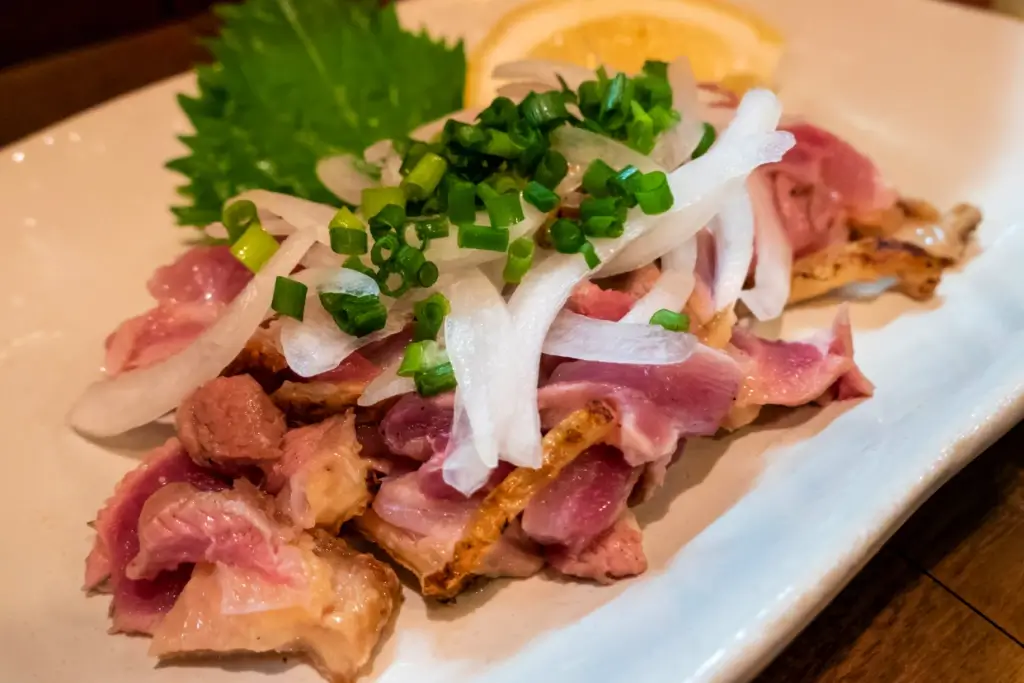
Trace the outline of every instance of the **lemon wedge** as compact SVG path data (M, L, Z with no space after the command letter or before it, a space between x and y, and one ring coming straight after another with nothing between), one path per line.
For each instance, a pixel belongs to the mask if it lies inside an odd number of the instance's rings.
M637 72L647 58L668 61L684 55L689 58L698 80L718 82L741 92L754 85L771 85L782 52L783 40L776 30L757 16L720 0L538 0L517 7L498 20L470 57L467 78L466 102L472 104L486 104L494 97L497 85L489 76L496 65L504 62L528 58L564 61L592 68L602 64L629 73Z

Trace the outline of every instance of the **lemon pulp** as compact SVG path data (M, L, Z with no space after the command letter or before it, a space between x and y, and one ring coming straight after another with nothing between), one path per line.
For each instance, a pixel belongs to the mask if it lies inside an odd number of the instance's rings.
M602 64L614 69L628 73L637 73L647 59L670 61L684 54L689 58L697 79L705 80L719 80L728 74L734 60L733 51L726 41L706 28L681 21L643 14L628 14L615 17L588 21L556 31L533 47L528 54L529 57L575 63L593 69Z

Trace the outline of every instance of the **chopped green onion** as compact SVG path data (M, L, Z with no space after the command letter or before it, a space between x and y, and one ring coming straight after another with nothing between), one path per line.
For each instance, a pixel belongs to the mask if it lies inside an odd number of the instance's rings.
M622 236L624 229L624 223L616 217L612 216L593 216L583 220L582 225L584 233L589 237L596 238L616 238Z
M522 206L519 193L498 195L484 200L485 207L490 219L491 226L495 228L507 228L524 220Z
M249 200L239 200L224 206L222 213L222 221L228 233L228 240L232 244L238 240L252 224L260 225L255 204Z
M457 243L460 248L467 248L503 252L507 250L509 243L509 232L507 228L498 228L469 224L459 225Z
M507 131L517 122L519 116L516 105L508 97L498 97L493 100L489 106L478 114L477 119L481 125L492 128L495 128Z
M583 114L588 119L594 119L599 115L601 104L601 85L596 81L585 81L580 86L578 90L579 102L579 108Z
M450 229L449 220L443 216L436 216L417 219L414 223L416 234L425 245L430 239L438 239L446 237L450 234Z
M429 287L435 284L439 276L439 269L434 262L426 261L419 269L416 274L416 278L417 284L421 287Z
M397 298L407 292L412 286L413 282L406 274L397 268L393 262L388 262L380 267L379 271L375 275L382 294L392 298Z
M672 101L672 88L666 79L660 78L654 76L640 77L636 81L637 96L644 108L649 109L656 106L671 107Z
M675 111L659 105L649 108L648 113L653 121L655 134L659 134L675 126L680 121L680 115Z
M592 242L586 241L579 247L579 252L583 255L588 268L592 270L596 268L601 263L601 259L597 254Z
M581 201L579 209L581 218L585 220L595 217L612 217L624 222L627 212L624 203L620 200L614 197L604 197L600 198L591 196L592 197L586 197Z
M436 339L437 335L441 328L445 317L450 311L450 304L445 296L440 293L436 293L414 304L413 311L416 322L414 328L413 339L417 341Z
M568 174L568 165L564 156L560 153L554 150L547 150L534 172L533 180L548 188L553 190L562 180Z
M667 80L668 76L667 74L668 64L667 62L656 60L646 60L643 65L642 68L643 73L656 77L663 80Z
M523 100L520 105L520 110L523 114L524 118L534 126L541 128L559 124L569 119L569 113L566 108L563 95L558 91L549 91L544 93L531 92Z
M320 292L319 297L322 305L332 316L335 322L341 330L353 336L360 337L383 328L386 322L387 312L378 296L362 295L356 295L332 292Z
M423 200L430 196L438 186L447 170L448 165L444 158L432 152L427 152L420 159L402 182L401 185L407 197L414 200Z
M674 200L665 173L661 171L656 171L642 175L638 182L637 189L634 195L642 211L646 214L651 215L663 213L672 207Z
M513 141L509 134L503 131L495 129L490 129L486 131L487 133L487 141L479 148L483 153L507 159L513 159L518 157L522 153L522 148Z
M330 227L329 232L331 248L335 253L346 255L359 255L366 254L368 250L368 237L365 229L359 229L340 227Z
M619 73L610 81L602 99L600 112L598 118L602 123L606 123L610 120L624 108L624 101L627 95L627 86L628 80L625 74Z
M642 174L637 168L631 165L627 165L608 181L606 187L612 194L620 199L628 208L636 205L634 194Z
M585 243L585 237L579 225L573 221L566 219L558 219L549 227L549 233L552 244L557 251L561 253L577 253L580 249L581 245Z
M649 321L651 325L658 325L669 331L680 332L685 332L689 330L690 322L689 317L685 314L676 312L666 309L661 309L654 313Z
M303 321L304 308L308 289L306 285L286 277L276 276L271 308L279 314L294 318L299 321Z
M695 150L693 152L691 158L696 159L706 153L715 142L717 134L715 128L709 123L703 122L703 135Z
M344 268L363 273L372 277L376 275L373 269L363 263L359 256L353 255L347 258L342 264Z
M411 280L415 280L419 269L426 263L426 258L421 250L415 248L408 245L401 245L398 249L394 256L394 260L395 266Z
M500 173L492 176L488 181L491 187L499 194L505 194L513 192L518 193L521 188L520 184L521 180L511 173Z
M476 186L476 193L479 198L486 203L487 200L500 196L497 190L488 184L484 183L481 183Z
M474 150L478 148L489 139L485 130L477 126L467 124L451 119L446 124L441 139L442 143L454 142L467 149Z
M645 155L650 154L654 147L654 123L652 119L639 103L634 100L630 105L633 118L627 125L627 145Z
M379 212L370 219L369 224L370 233L375 240L379 240L385 235L393 231L402 237L402 229L406 220L406 213L404 207L393 204L388 204L381 208Z
M589 194L595 197L603 197L608 195L608 183L615 177L616 173L608 164L599 159L595 159L588 166L583 176L581 184L584 190Z
M410 343L406 348L400 365L396 373L399 377L414 377L417 373L426 371L440 364L448 363L448 357L445 351L441 349L437 342L433 340L424 340Z
M328 228L348 228L358 230L365 230L365 225L362 220L347 208L342 208L333 216L329 224Z
M400 174L404 176L411 172L411 171L423 156L429 152L431 148L429 144L421 141L413 140L410 144L407 151L402 155L403 159L400 169Z
M379 187L363 189L361 197L361 211L363 216L368 219L375 217L386 205L396 205L404 209L406 202L406 196L401 187Z
M542 212L549 212L555 209L559 203L559 196L543 185L535 181L530 181L527 185L523 193L523 198Z
M254 273L258 272L263 266L277 251L279 247L277 240L263 229L257 221L251 224L237 240L230 246L230 252L245 266Z
M535 249L535 243L531 237L520 237L512 242L509 247L506 263L503 272L504 281L511 284L519 284L526 273L532 265Z
M465 181L457 180L449 185L448 196L448 211L451 221L457 224L472 222L476 215L476 189L473 184Z
M372 263L379 267L390 261L398 250L400 245L400 241L397 235L393 233L388 233L383 235L374 244L370 254Z
M434 396L455 389L457 383L451 363L443 363L427 370L417 373L414 378L415 385L418 393L424 397Z

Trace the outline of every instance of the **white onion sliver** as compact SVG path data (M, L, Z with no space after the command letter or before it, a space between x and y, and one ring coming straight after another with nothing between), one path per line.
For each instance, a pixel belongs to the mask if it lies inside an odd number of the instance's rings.
M557 317L549 329L542 351L551 355L582 360L621 364L650 365L663 365L681 363L691 355L697 343L696 338L690 334L669 331L655 324L614 322L586 317L564 309Z
M336 207L311 201L288 195L264 190L252 190L243 193L234 199L247 199L254 202L259 209L268 211L279 216L297 229L315 229L317 240L325 244L330 245L328 225L337 211Z
M573 164L584 168L596 159L601 159L616 170L631 164L644 173L663 170L652 158L608 137L583 129L570 126L562 126L554 131L552 135L553 148L563 154L569 164Z
M503 364L511 334L511 317L499 290L477 269L472 269L447 290L451 310L444 323L446 349L458 383L456 391L456 413L465 410L467 421L461 430L453 428L452 441L456 447L445 459L443 473L446 482L467 495L472 493L483 465L489 470L497 466L501 442L510 408L502 381L506 376L496 370ZM473 433L470 440L464 432L467 427Z
M492 72L492 77L497 80L522 81L530 81L541 82L549 85L553 88L562 88L558 76L563 79L568 87L576 91L585 80L591 80L595 78L595 72L585 67L569 63L550 60L524 59L499 64ZM608 75L614 75L613 71Z
M325 187L345 202L355 205L360 205L363 190L380 186L380 182L360 171L356 164L356 157L350 154L343 154L322 159L318 162L316 170L318 177Z
M458 246L457 226L452 226L449 236L431 241L425 253L426 257L437 265L443 273L481 265L497 260L504 260L505 253L474 249L465 249ZM524 220L510 227L509 232L510 241L535 233L543 224L548 216L520 198ZM478 212L476 220L477 225L489 225L489 220L486 213Z
M382 369L381 373L369 383L357 401L357 405L365 407L374 405L393 397L403 395L415 391L415 385L412 378L397 376L397 370L401 366L403 355L398 355L387 363Z
M579 255L557 254L536 265L526 276L509 301L515 332L514 343L509 345L505 364L495 371L506 375L503 386L508 386L505 400L514 407L505 435L505 458L537 467L542 461L536 387L542 346L550 326L577 283L590 272ZM773 126L766 126L753 135L728 138L691 163L685 164L669 176L675 202L669 213L658 216L642 216L636 208L631 210L621 238L595 241L595 250L603 263L612 263L628 251L631 243L652 230L660 230L666 217L672 217L671 234L654 248L655 254L618 272L625 272L652 262L689 239L715 215L724 192L731 182L740 181L760 164L778 160L793 144L792 134L775 132ZM772 102L757 97L745 109L742 105L736 119L747 117L762 121L769 118L758 109L777 104L769 92Z
M290 274L316 239L309 229L294 234L284 241L276 253L225 310L221 317L186 348L162 362L100 381L88 387L72 409L69 418L73 427L92 436L112 436L146 424L175 409L186 396L203 383L216 377L237 355L259 326L269 308L277 276Z
M280 326L280 338L282 351L290 369L300 376L308 378L335 368L353 352L361 347L395 333L404 326L406 320L402 316L390 315L383 329L362 337L355 337L341 330L331 316L322 306L319 300L319 291L353 294L357 296L374 296L379 294L379 287L373 279L363 273L343 268L328 269L308 269L293 277L309 287L302 322L291 318L283 318ZM383 302L387 305L391 300L384 297Z
M695 276L694 271L697 258L697 240L692 238L661 258L661 274L649 292L636 302L627 314L618 322L635 323L647 323L656 312L663 309L677 312L683 309L691 294L695 284Z
M792 248L776 208L769 179L763 172L755 172L749 177L747 185L755 219L755 243L757 258L754 276L754 287L741 293L740 299L760 321L771 320L781 315L789 296L793 256Z
M710 225L711 232L714 238L716 252L715 265L715 279L713 287L715 310L720 311L735 303L740 294L748 274L753 256L754 244L754 216L750 197L744 185L739 185L730 191L717 217Z
M652 153L652 158L665 168L674 169L689 160L703 136L703 121L699 104L697 83L688 59L684 57L679 57L668 65L668 78L673 94L673 106L681 115L681 120L677 125L660 136Z

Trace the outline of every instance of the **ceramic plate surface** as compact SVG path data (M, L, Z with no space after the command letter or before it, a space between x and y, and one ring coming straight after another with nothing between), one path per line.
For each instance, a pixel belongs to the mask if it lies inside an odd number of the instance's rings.
M858 361L877 386L876 397L859 403L801 410L725 439L694 442L658 497L638 510L651 567L644 577L605 588L543 578L490 584L451 607L429 607L411 591L366 680L396 683L447 681L671 682L745 680L766 663L839 589L923 499L1024 415L1024 25L942 4L913 0L764 0L747 4L781 29L789 44L778 79L787 108L831 128L865 150L902 191L947 206L963 199L980 204L986 216L972 260L944 280L934 301L920 306L890 293L852 306ZM71 681L241 683L270 670L287 683L319 680L311 668L277 660L227 662L219 666L153 667L143 639L107 636L106 598L85 599L79 588L92 534L86 523L141 452L168 436L157 426L102 444L89 443L65 427L65 411L98 370L104 337L121 320L149 306L144 284L152 269L181 249L186 233L173 227L169 211L178 179L161 165L182 150L174 137L188 129L173 96L193 85L183 76L130 95L5 149L0 160L0 440L6 469L0 485L5 555L0 583L0 680L21 683ZM496 0L416 0L399 8L407 25L425 24L435 34L466 37L470 47L511 3ZM827 325L834 309L823 304L787 313L782 334Z

